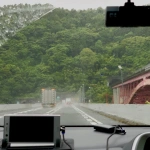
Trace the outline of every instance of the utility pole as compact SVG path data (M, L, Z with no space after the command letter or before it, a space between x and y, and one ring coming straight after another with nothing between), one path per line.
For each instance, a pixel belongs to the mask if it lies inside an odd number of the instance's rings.
M80 88L80 103L82 103L82 85Z
M84 83L82 88L83 88L82 92L83 90L83 103L85 103L85 90Z
M90 98L89 102L91 102L91 87L89 87L90 91Z
M119 65L118 68L120 69L121 73L121 79L123 85L123 74L122 69L123 69L121 65Z
M124 104L124 96L123 83L124 82L123 79L123 73L122 69L123 69L121 65L118 66L118 67L120 70L121 76L122 88L122 99Z

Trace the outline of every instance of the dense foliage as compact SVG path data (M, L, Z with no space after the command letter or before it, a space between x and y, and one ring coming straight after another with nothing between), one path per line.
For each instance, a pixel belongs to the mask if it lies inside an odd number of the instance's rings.
M111 87L108 87L107 83L112 77L117 76L120 78L120 70L118 69L118 65L122 65L124 76L129 75L144 65L148 64L150 59L150 28L107 28L104 26L105 22L105 10L99 7L96 11L91 9L78 11L74 10L56 9L41 19L26 27L18 33L0 48L0 102L15 102L19 99L23 99L31 97L40 98L41 88L56 88L57 91L62 92L78 92L83 83L85 86L85 97L88 99L92 99L93 102L105 102L106 95L111 95L112 91Z

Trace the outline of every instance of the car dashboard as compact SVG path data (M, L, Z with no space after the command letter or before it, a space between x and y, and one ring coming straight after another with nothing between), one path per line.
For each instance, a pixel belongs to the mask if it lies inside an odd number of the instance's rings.
M147 150L147 148L145 145L145 144L148 145L149 143L149 150L150 148L150 127L131 127L127 126L129 127L123 127L123 128L126 132L126 134L125 135L115 134L111 137L110 137L108 145L109 149L110 150L133 150L133 147L134 149L137 150ZM100 132L99 131L95 131L93 127L67 127L66 130L66 138L70 138L74 139L74 149L79 150L106 150L106 148L107 138L112 134ZM136 144L135 148L133 146L133 142L134 144L136 142L135 139L137 136L142 134L143 133L149 133L149 134L145 136L148 137L144 139L139 139L139 141L137 141L137 145ZM144 144L140 144L140 140L143 141ZM139 147L142 145L144 145L143 147ZM147 144L146 142L147 140Z
M78 150L107 150L107 146L106 145L108 137L112 134L108 133L106 133L93 130L95 129L91 126L83 126L85 127L77 126L66 126L65 139L73 139L74 141L74 147L71 149ZM123 128L126 132L126 134L125 135L119 134L115 134L111 136L108 142L108 149L111 150L148 150L150 147L150 127L145 126L140 127L124 126ZM3 130L1 127L0 132L0 137L2 140L3 136Z

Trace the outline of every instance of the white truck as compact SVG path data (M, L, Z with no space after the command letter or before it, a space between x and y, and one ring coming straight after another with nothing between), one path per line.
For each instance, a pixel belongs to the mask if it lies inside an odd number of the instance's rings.
M56 104L56 90L54 89L48 90L50 89L42 89L42 106L45 107L54 107Z
M71 98L66 98L66 104L71 104Z
M66 100L62 100L62 104L66 104Z

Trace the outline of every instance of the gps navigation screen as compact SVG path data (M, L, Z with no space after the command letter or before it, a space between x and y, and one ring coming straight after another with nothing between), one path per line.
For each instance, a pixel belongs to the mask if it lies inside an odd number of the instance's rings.
M52 117L25 117L11 116L10 119L9 140L11 142L53 142L54 140L54 135L53 131L54 125L54 118Z

